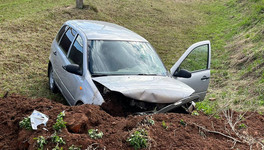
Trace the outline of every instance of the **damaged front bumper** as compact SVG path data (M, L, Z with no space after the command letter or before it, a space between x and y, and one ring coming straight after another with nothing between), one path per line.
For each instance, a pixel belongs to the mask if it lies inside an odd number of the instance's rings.
M188 102L194 101L199 99L199 96L196 94L194 94L190 96L182 99L177 102L176 102L165 107L153 113L164 113L176 108L184 105L185 104L190 103Z
M193 101L197 101L200 97L198 96L200 95L194 94L190 96L189 96L178 101L172 104L170 104L160 109L160 110L155 111L139 112L135 114L141 115L150 114L165 113L170 111L176 108L184 105Z
M122 93L126 97L144 102L164 104L168 104L177 102L182 99L189 96L195 92L196 91L186 84L183 83L170 77L164 76L105 76L101 77L97 77L93 78L93 80L102 85L111 91Z

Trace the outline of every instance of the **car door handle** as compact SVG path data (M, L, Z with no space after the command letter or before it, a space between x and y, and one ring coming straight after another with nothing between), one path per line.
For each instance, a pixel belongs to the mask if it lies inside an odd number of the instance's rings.
M54 51L53 54L56 55L57 55L57 51Z
M204 81L210 78L211 77L204 76L200 79Z

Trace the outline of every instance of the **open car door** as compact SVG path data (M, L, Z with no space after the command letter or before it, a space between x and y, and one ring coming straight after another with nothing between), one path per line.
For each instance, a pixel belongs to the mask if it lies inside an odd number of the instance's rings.
M174 65L170 70L174 78L188 85L194 89L196 94L200 95L199 101L203 100L206 94L209 85L210 75L211 50L211 48L210 41L201 41L190 46L187 50ZM188 72L191 72L191 77L190 75Z

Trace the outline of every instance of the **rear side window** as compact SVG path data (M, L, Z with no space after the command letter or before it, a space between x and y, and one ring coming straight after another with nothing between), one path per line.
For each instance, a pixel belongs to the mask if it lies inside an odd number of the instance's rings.
M57 35L56 40L58 43L61 38L63 34L68 28L68 26L64 25L60 30L58 34ZM67 28L66 29L66 27L67 27Z
M65 53L66 54L67 54L70 46L72 42L73 41L76 34L76 31L71 28L69 28L65 34L63 36L60 42L59 46L61 46L61 47Z
M75 41L74 42L73 46L72 46L68 57L71 62L71 63L76 64L78 64L82 69L83 61L83 42L82 38L78 35Z

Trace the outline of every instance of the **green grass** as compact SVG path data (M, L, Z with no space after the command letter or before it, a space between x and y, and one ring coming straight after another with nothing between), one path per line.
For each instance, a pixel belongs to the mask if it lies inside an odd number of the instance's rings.
M217 11L212 14L219 16L212 19L212 26L209 25L210 30L207 32L216 32L217 33L212 42L213 47L212 66L212 73L211 88L207 98L212 97L216 98L219 105L219 107L228 105L230 107L237 110L263 110L263 104L262 106L263 97L261 96L264 91L262 79L263 81L264 63L264 53L263 40L264 14L263 10L264 4L263 0L254 1L246 0L241 1L235 0L225 1L225 5L217 5L220 9L226 11ZM207 31L201 30L203 32Z
M40 16L43 11L48 11L55 7L59 7L66 6L72 3L72 1L70 0L66 0L62 1L62 0L57 1L49 0L5 0L0 0L0 22L10 21L11 20L18 19L26 17L30 17L33 15L40 14Z
M50 47L52 41L60 27L66 20L75 19L89 19L109 21L126 27L136 32L146 38L156 49L168 69L172 66L190 45L196 42L204 40L210 40L212 45L212 62L211 67L212 75L209 92L206 98L214 97L218 106L220 107L229 102L231 107L235 109L259 109L263 110L264 76L264 50L263 45L264 23L263 14L264 0L237 0L211 1L207 0L189 1L171 1L167 0L163 1L133 0L115 0L85 1L86 7L82 10L75 9L74 1L67 0L62 1L40 0L36 1L30 0L0 0L0 72L1 76L0 89L0 97L7 91L33 97L44 97L65 103L60 94L53 95L48 89L47 66ZM210 103L205 103L210 107Z

